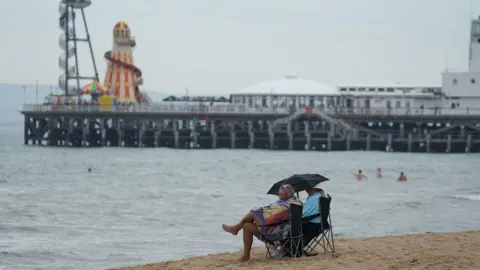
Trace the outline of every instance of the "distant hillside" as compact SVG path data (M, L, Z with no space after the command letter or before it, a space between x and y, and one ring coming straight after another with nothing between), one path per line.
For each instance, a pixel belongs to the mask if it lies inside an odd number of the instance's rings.
M0 92L1 96L0 101L0 116L1 114L0 122L2 125L7 124L12 124L17 123L22 120L22 115L17 111L21 110L23 103L36 103L36 86L31 84L0 84ZM38 85L38 99L39 103L42 103L44 99L50 92L59 93L55 91L58 85ZM145 91L153 101L160 101L171 94L166 93ZM25 85L25 94L23 88Z

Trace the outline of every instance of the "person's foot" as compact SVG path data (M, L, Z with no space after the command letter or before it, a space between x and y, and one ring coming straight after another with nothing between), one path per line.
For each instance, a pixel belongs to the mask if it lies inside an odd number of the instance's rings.
M250 260L250 256L245 256L245 255L241 257L240 261L241 263L245 263L249 261Z
M238 234L238 230L233 226L225 225L227 224L222 224L222 226L223 230L232 234L232 235L236 235Z

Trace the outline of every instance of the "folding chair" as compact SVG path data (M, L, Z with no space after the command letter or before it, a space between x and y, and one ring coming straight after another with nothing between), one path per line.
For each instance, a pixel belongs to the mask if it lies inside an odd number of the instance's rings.
M303 223L307 222L315 218L320 216L320 227L318 233L309 243L305 243L304 252L309 256L313 256L319 254L314 250L319 244L323 249L323 253L330 252L334 252L335 250L333 233L333 229L330 212L330 207L332 198L327 194L327 198L323 197L320 197L319 202L319 213L302 219Z
M260 239L265 243L267 250L266 257L272 258L299 257L303 255L303 245L302 220L302 214L303 206L301 205L291 204L289 210L289 219L276 224L265 225L268 226L277 226L285 222L289 222L290 228L288 236L284 239Z

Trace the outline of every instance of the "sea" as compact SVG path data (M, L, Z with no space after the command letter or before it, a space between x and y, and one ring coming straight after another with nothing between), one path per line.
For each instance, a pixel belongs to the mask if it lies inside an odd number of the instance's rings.
M17 111L3 108L0 124L0 269L104 269L157 262L213 253L238 250L242 248L242 237L222 232L221 223L235 224L253 207L272 203L277 198L266 193L275 182L296 173L318 173L330 178L322 185L332 197L331 217L334 233L337 238L368 237L428 232L448 232L480 229L480 205L479 154L425 154L369 152L320 152L241 150L196 150L109 148L81 149L23 146L23 122ZM365 181L358 181L352 176L360 168L369 178ZM395 181L401 171L409 178L404 184ZM383 178L376 178L375 172L379 166L384 172ZM305 199L306 193L300 193L301 200ZM263 245L257 241L256 246Z

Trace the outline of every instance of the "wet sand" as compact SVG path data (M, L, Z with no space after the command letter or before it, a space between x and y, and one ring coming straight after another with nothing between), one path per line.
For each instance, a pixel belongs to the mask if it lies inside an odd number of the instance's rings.
M255 248L252 252L251 260L246 264L241 264L236 261L241 257L241 252L215 254L173 261L122 268L117 270L134 270L201 269L339 269L433 269L437 270L448 269L480 269L480 230L454 233L430 233L357 239L336 239L335 244L335 253L325 254L321 253L317 256L280 260L265 259L265 248ZM237 237L240 242L242 237Z

